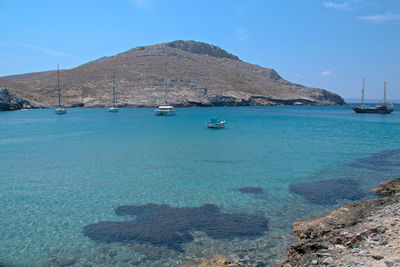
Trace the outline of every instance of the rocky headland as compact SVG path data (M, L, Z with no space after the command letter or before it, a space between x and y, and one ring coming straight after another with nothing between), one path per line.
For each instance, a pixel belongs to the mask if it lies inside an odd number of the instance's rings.
M297 266L381 266L389 267L400 265L400 177L382 183L373 191L386 197L366 200L361 202L349 203L323 217L293 223L294 231L298 238L298 242L291 246L287 259L283 262L277 265L282 267Z
M395 178L382 183L376 188L371 190L385 197L349 203L334 211L319 217L293 223L293 230L298 238L297 242L290 247L287 258L277 263L275 267L310 266L364 266L373 267L377 266L388 267L400 266L400 178ZM268 266L263 262L259 263L248 259L249 265L236 258L217 254L195 260L184 265L190 267L214 267L231 266L235 267L252 266Z
M24 109L37 108L40 106L36 103L28 100L22 97L17 94L11 92L6 88L0 88L0 111L8 111Z
M281 77L275 70L258 66L244 62L237 57L216 46L200 42L190 41L174 41L168 43L137 47L114 56L104 57L71 69L60 71L62 95L62 103L66 106L101 107L111 105L112 95L113 71L117 77L117 102L120 107L144 107L157 106L163 102L164 70L164 65L167 65L167 102L176 106L238 106L261 105L343 105L344 101L340 96L323 89L307 87L289 82ZM47 106L55 106L57 102L57 71L52 71L0 77L0 87L5 87L25 98Z

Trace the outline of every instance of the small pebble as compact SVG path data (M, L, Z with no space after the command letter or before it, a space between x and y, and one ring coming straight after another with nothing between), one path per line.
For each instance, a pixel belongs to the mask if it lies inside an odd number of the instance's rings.
M380 242L379 245L387 245L388 243L388 241L386 240L384 240Z
M233 254L231 254L230 256L229 254L229 258L235 263L237 263L241 260L240 259L237 255Z
M325 264L329 264L333 263L333 261L332 257L328 257L324 259L323 263Z
M384 258L383 256L379 255L372 255L371 257L376 260L380 260Z

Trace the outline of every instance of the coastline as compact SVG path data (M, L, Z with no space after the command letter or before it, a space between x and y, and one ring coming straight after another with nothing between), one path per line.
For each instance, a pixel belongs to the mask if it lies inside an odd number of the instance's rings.
M349 203L333 211L322 217L296 222L293 225L293 230L298 238L297 242L290 247L287 259L275 265L280 267L301 266L400 266L400 178L394 178L382 183L376 188L371 190L385 197Z
M347 107L347 104L339 105L340 104L320 103L289 103L283 102L275 104L264 105L251 103L240 103L213 103L207 104L189 103L171 103L171 105L177 108L182 108L205 107L261 107L284 106L294 106L292 107L301 106L324 106L328 107L333 106L340 106ZM30 100L29 103L15 108L0 109L0 111L14 111L24 109L24 110L35 109L48 109L55 108L58 106L47 104L36 103ZM80 102L75 102L73 103L67 103L63 108L89 108L87 109L96 108L107 108L111 105L103 104L98 104L88 105L84 103ZM160 105L152 104L148 105L127 103L123 103L115 106L118 108L156 108ZM0 100L0 105L3 104ZM10 103L3 103L8 105Z
M378 187L372 190L383 197L348 203L341 207L319 217L293 223L293 231L299 240L290 246L287 259L281 259L274 267L311 266L383 266L387 267L400 266L400 178L394 178L381 183ZM196 260L190 264L184 266L199 267L246 266L235 260L222 255L216 254ZM250 265L254 266L266 266L264 265Z

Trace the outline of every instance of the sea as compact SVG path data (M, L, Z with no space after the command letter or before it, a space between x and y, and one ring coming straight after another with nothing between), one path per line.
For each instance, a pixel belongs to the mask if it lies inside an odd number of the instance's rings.
M328 212L348 202L377 197L370 189L387 179L400 176L400 112L395 110L392 114L357 114L347 107L274 106L270 107L224 107L178 108L175 117L156 117L153 108L127 108L113 114L102 108L70 108L67 115L56 115L53 109L25 110L0 113L0 266L180 266L197 263L199 258L220 254L245 265L270 266L287 255L287 249L295 239L291 223ZM204 123L212 118L226 120L226 127L222 129L208 129Z

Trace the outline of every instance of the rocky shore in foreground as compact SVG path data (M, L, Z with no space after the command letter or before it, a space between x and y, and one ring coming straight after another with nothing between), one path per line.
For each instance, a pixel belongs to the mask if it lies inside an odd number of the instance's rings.
M282 267L297 266L381 266L389 267L400 266L400 178L395 178L382 183L372 191L386 197L375 199L371 199L360 202L349 203L323 217L306 221L295 222L293 227L299 241L290 248L287 260L277 265Z
M372 191L384 196L383 198L370 199L365 201L349 203L321 217L293 223L293 230L297 236L298 241L290 247L287 258L276 265L276 267L309 266L378 266L390 267L400 266L400 178L395 178L382 183ZM195 264L187 265L194 267L248 266L222 255L216 255L199 259ZM266 266L257 264L249 266Z

